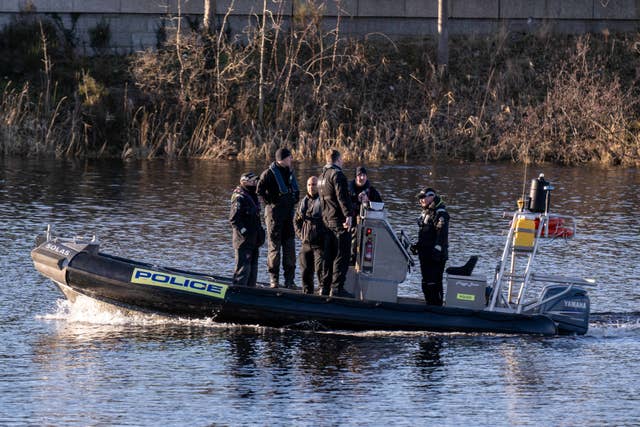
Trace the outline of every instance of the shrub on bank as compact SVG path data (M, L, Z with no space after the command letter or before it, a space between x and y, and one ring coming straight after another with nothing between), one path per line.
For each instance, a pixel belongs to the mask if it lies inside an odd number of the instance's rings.
M608 36L525 35L505 32L489 37L451 39L449 74L441 79L434 64L435 42L431 39L395 42L384 39L349 40L341 38L339 26L329 33L321 30L321 19L297 19L286 33L281 25L273 25L267 33L249 27L241 38L230 39L224 34L169 34L162 49L123 56L54 57L65 49L44 49L62 42L62 38L42 37L37 52L43 64L53 64L24 80L1 67L5 80L0 116L3 125L0 138L4 153L48 153L60 156L104 156L145 157L172 156L262 158L284 144L293 147L298 158L319 158L324 147L340 147L348 157L364 160L398 160L419 159L547 161L569 164L592 162L610 165L640 165L637 71L639 67L636 34Z

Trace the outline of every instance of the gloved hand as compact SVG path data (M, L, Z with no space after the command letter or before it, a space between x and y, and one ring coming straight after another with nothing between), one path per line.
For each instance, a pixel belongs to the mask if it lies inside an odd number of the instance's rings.
M414 255L418 255L418 247L416 243L410 245L410 252Z

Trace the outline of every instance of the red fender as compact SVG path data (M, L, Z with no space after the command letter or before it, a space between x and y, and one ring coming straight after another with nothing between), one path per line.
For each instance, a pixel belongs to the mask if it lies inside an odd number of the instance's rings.
M573 237L574 231L572 228L564 226L565 219L560 217L548 217L548 235L542 234L541 237L545 237L554 238L558 237L567 238ZM536 217L535 222L536 230L538 230L540 223L540 219Z

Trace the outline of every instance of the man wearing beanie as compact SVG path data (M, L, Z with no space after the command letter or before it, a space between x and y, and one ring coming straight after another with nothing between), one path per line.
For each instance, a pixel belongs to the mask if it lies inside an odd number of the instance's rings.
M443 202L434 189L429 187L421 191L418 196L422 212L418 221L419 229L418 242L411 247L412 252L419 256L422 278L422 288L427 305L442 305L443 299L443 286L442 282L444 269L448 256L448 239L449 215Z
M257 176L250 171L241 176L239 186L233 191L231 199L230 221L233 232L233 243L236 265L233 280L234 285L256 287L259 248L264 243L265 233L260 220L260 204L256 192L256 184Z
M354 206L354 218L359 215L362 204L370 201L373 202L383 202L380 193L370 184L365 167L360 166L356 168L355 177L349 184L349 191L353 206Z
M380 194L370 183L368 179L367 172L364 166L360 166L356 168L355 174L355 178L349 182L349 193L352 203L354 211L353 214L353 225L357 223L360 213L362 205L366 205L369 201L374 202L383 202ZM357 246L357 237L356 233L353 233L352 237L350 265L354 265L356 256Z
M293 222L294 218L295 206L299 199L299 188L292 167L293 156L288 148L281 148L276 151L275 160L261 175L257 187L257 193L265 202L265 221L267 228L268 252L267 264L270 277L270 287L275 288L280 286L279 277L281 257L284 276L284 287L295 289L294 279L295 275L295 236Z

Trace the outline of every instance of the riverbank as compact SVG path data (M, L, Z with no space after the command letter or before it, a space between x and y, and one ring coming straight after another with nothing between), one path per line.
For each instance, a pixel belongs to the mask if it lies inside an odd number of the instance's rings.
M372 160L445 159L467 161L511 160L518 162L552 162L562 164L640 165L640 108L637 102L640 41L637 34L569 35L503 33L488 37L450 39L450 71L441 79L435 67L435 40L392 42L381 37L362 40L341 40L338 28L328 33L320 31L320 18L311 16L300 20L291 32L283 33L276 27L266 34L248 29L242 42L225 38L225 33L206 36L184 33L163 35L166 41L159 49L122 56L77 57L71 44L53 23L24 19L6 27L0 36L2 86L0 112L0 146L5 154L68 157L120 157L125 158L186 157L257 159L269 158L279 145L291 146L298 159L319 159L326 147L339 147L349 159ZM96 45L109 40L109 26L95 30Z

